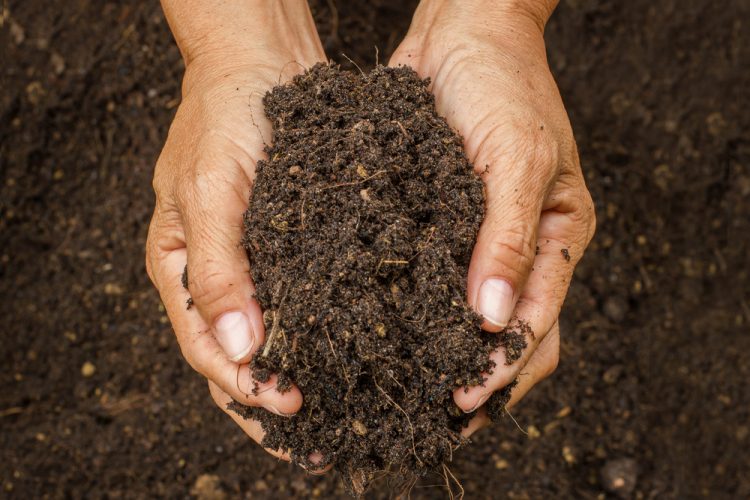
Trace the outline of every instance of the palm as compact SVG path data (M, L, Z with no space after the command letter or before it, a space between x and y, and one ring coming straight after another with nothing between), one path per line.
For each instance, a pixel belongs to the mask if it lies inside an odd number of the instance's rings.
M583 181L566 113L553 79L546 65L543 43L528 43L523 46L489 44L476 40L451 48L443 41L452 37L444 34L433 42L430 33L421 36L407 37L391 59L390 65L410 65L423 77L429 77L438 112L463 136L467 156L485 182L487 203L485 221L479 234L468 276L468 301L476 306L483 280L489 275L500 275L514 283L516 295L513 317L529 323L534 334L528 338L529 347L518 362L506 366L504 351L492 354L497 366L484 387L457 390L454 395L457 404L466 411L484 403L492 390L498 390L514 380L524 370L510 404L514 404L537 382L553 371L557 363L559 341L558 316L576 260L580 257L593 232L593 214ZM497 332L502 328L485 320L484 329ZM564 261L564 255L574 257Z

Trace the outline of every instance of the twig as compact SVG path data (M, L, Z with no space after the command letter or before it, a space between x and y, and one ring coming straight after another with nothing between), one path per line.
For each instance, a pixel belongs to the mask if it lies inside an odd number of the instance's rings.
M0 418L9 416L19 414L23 412L23 408L21 407L12 407L2 410L0 410Z
M350 389L351 391L351 383L347 372L345 367L343 363L340 359L335 349L331 339L327 328L323 328L324 332L328 341L330 348L334 357L339 363L342 372L349 388L347 392L347 398Z
M408 133L405 128L401 123L400 121L396 120L395 122L399 127L404 135L408 140L411 140L411 136Z
M410 261L414 259L430 246L430 243L433 237L436 230L436 226L432 226L430 229L430 233L426 241L425 242L424 247L422 248L418 251L409 259Z
M446 486L448 489L450 499L452 500L454 499L459 500L463 499L465 492L464 488L455 476L445 464L442 464ZM460 490L457 497L455 498L452 490L448 476L456 483Z
M404 414L410 427L411 433L412 447L415 458L419 462L420 466L424 465L418 455L416 450L414 432L414 428L411 421L409 416L402 407L397 404L377 382L373 376L373 380L376 386L383 394L389 402Z
M333 355L334 355L334 357L338 359L338 356L335 350L328 331L327 328L324 328L324 331Z
M361 68L351 59L344 53L340 54L345 58L357 68L360 72L362 76L366 76L365 75Z
M373 178L377 176L386 172L386 170L381 170L366 178L359 181L335 184L321 188L321 191L324 191L330 189L347 186L358 185L368 181Z
M389 377L403 390L405 391L406 390L404 386L392 375L390 370L387 370L386 372Z
M282 298L277 309L273 313L273 319L272 328L265 346L263 351L261 355L263 358L267 356L278 333L279 329L279 325L281 317L281 311L287 296L288 288Z
M281 69L277 80L277 85L280 85L281 81L282 74L285 69L288 65L293 63L296 64L302 68L303 72L307 69L304 65L299 62L295 60L291 60L284 64Z
M517 421L509 411L506 406L504 409L507 414L515 424L517 427L524 435L528 436L528 432L527 432L521 427Z

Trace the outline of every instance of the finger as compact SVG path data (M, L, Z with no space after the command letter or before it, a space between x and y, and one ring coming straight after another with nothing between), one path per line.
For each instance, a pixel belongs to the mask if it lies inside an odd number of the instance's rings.
M473 138L467 142L467 151L478 150L474 160L475 168L480 172L485 183L486 203L485 217L477 238L468 274L468 301L484 318L483 328L489 331L499 331L509 323L520 295L526 283L534 261L538 226L543 202L549 190L549 177L555 170L556 157L543 141L536 141L529 138L519 138L517 133L507 134L498 128L483 138ZM531 144L525 148L518 144Z
M260 445L265 434L262 429L261 425L257 420L243 418L237 413L228 409L228 405L232 402L232 397L211 381L208 382L210 393L217 406L223 410L247 435ZM291 459L287 453L281 450L274 450L267 448L263 448L270 454L282 460L289 462Z
M329 464L321 468L310 467L306 467L300 464L301 467L311 474L316 475L323 475L330 471L333 467L333 464ZM325 457L319 452L315 452L310 454L308 458L312 464L316 465L321 463Z
M497 365L487 381L488 387L499 389L512 382L518 375L556 322L568 291L576 264L581 258L593 234L593 204L582 183L579 188L571 189L561 183L551 195L540 220L537 246L538 250L532 271L518 301L514 316L529 327L518 330L524 333L527 345L518 359L506 365L503 350L496 361Z
M559 358L559 324L555 323L554 327L545 337L518 377L518 382L511 392L511 397L505 407L508 411L529 393L533 387L553 373L557 366ZM490 425L491 421L484 408L480 405L475 416L470 421L468 426L462 430L461 435L467 438L482 428Z
M250 369L247 365L231 361L212 334L210 328L200 314L185 307L190 294L182 286L180 278L185 265L186 255L185 249L179 249L164 254L163 259L155 263L154 272L158 282L160 295L171 321L184 357L194 369L213 382L237 401L249 406L261 406L272 412L282 415L288 415L297 411L302 405L302 396L298 388L293 386L291 390L282 394L277 391L275 377L264 383L260 383L253 379Z
M515 373L509 381L505 372L496 377L495 372L488 374L484 386L474 386L467 388L460 388L454 391L454 400L461 409L468 413L474 411L482 406L494 392L501 389L517 378L518 382L512 391L510 401L506 406L510 408L526 395L534 385L550 375L556 369L559 359L559 323L555 322L549 332L545 334L530 356L527 362L521 367L514 363L511 373ZM490 358L499 366L505 367L505 354L502 349L495 351ZM518 366L518 371L514 370Z
M543 206L544 211L540 220L537 246L538 250L532 270L519 300L514 315L529 328L520 330L526 335L527 346L519 358L510 364L505 364L505 350L501 349L491 355L497 366L488 376L484 387L473 387L461 400L465 408L473 408L482 399L488 398L488 392L504 387L516 378L548 331L552 329L558 317L576 265L593 235L595 224L592 201L580 177L561 177ZM471 397L475 398L472 405Z
M510 399L506 405L506 409L511 409L522 399L527 395L534 386L551 375L557 367L559 360L560 334L559 323L555 323L552 329L544 338L519 374L518 379L518 384L512 389Z
M461 430L461 436L467 438L469 437L479 430L489 425L491 422L484 408L479 408L476 415L470 420L468 424L465 428Z
M247 362L252 351L263 342L264 328L260 307L253 297L254 289L250 277L248 259L240 243L243 231L243 214L247 207L250 190L250 181L246 170L252 170L250 159L245 166L232 159L238 157L225 149L233 146L221 143L222 154L199 159L193 174L188 178L182 180L177 202L184 222L187 251L188 286L194 305L211 328L218 342L232 361Z

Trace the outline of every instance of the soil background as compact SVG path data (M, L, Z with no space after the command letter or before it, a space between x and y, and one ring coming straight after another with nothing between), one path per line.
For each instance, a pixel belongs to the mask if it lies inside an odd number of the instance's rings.
M578 270L561 319L562 357L557 373L533 391L514 412L524 434L509 420L476 436L476 444L459 452L451 468L471 498L594 498L607 496L608 471L617 466L635 469L633 498L747 498L750 494L750 122L750 2L698 0L628 1L563 0L547 29L549 59L569 111L599 222L598 234ZM143 270L143 250L153 199L150 183L154 164L179 100L182 65L157 2L52 1L5 2L0 44L0 315L4 320L0 341L0 497L172 497L331 498L344 494L337 476L315 477L273 459L251 442L210 401L205 382L183 362L162 307ZM407 27L415 1L319 1L312 3L329 56L346 64L342 51L364 68L374 65L376 44L384 61ZM444 498L442 478L435 476L414 487L411 498ZM385 479L368 496L382 499L389 495Z

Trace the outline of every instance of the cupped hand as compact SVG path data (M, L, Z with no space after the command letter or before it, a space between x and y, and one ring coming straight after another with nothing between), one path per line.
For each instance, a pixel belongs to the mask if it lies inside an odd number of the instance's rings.
M525 2L428 0L421 3L408 34L389 64L411 66L423 77L430 77L438 112L463 136L467 155L486 185L485 217L471 259L467 286L469 303L484 317L483 329L494 333L523 320L533 333L527 335L528 346L518 360L508 365L502 349L492 354L496 366L483 385L455 390L454 402L467 413L477 409L495 392L519 378L508 406L515 404L532 386L556 369L559 353L558 316L576 265L596 230L594 208L583 177L571 127L558 90L547 64L543 35L544 23L551 11L540 6L546 2L527 2L533 9L519 7ZM467 429L469 434L480 426L476 421Z
M278 39L232 51L226 46L216 51L209 47L186 56L186 69L183 85L183 99L170 128L168 138L156 166L153 184L156 195L156 205L147 240L147 270L159 292L176 334L182 353L190 365L209 380L210 391L217 404L225 411L230 397L248 406L260 406L277 414L290 415L301 407L302 395L296 386L282 394L275 389L275 377L263 384L253 380L247 365L265 337L262 313L254 295L247 256L240 244L243 230L243 214L247 207L256 164L263 156L264 143L271 141L271 127L263 112L262 97L271 88L325 58L311 19L303 24L309 28L307 32L285 28L283 19L270 19ZM263 436L260 424L229 414L255 441L260 442ZM188 289L183 288L181 277L187 264Z

